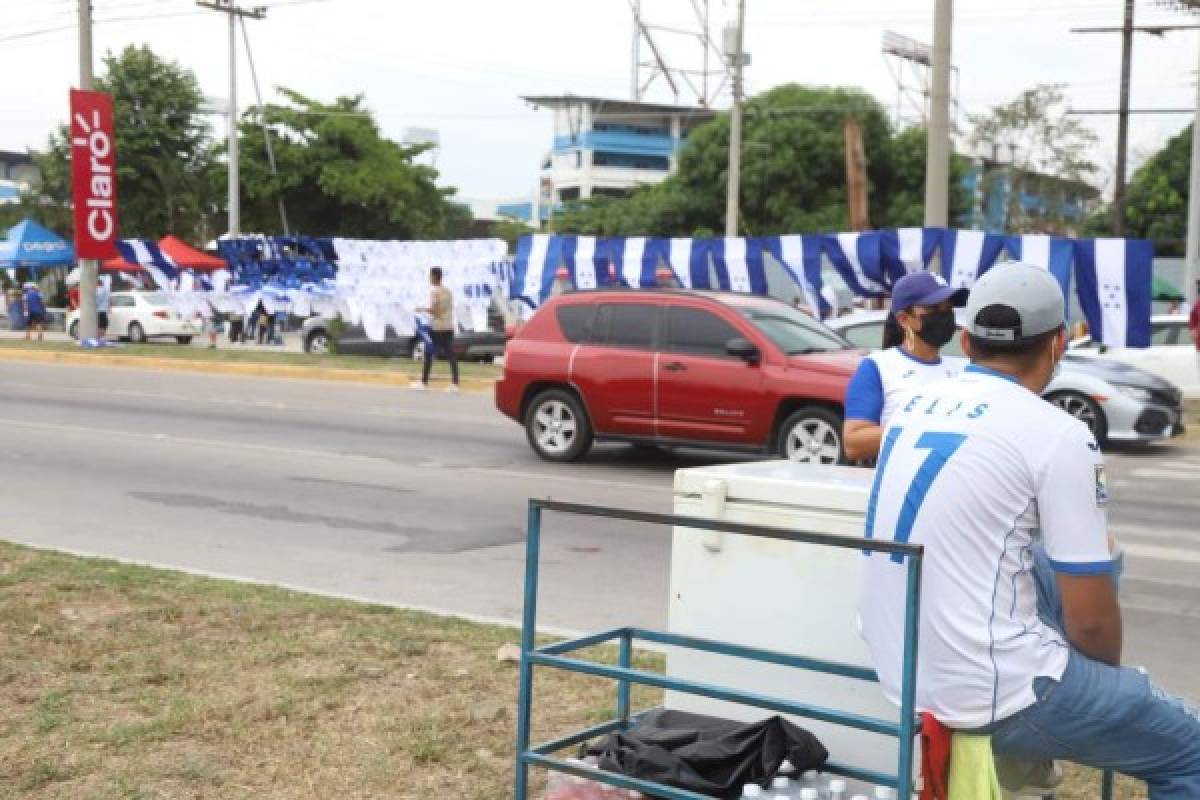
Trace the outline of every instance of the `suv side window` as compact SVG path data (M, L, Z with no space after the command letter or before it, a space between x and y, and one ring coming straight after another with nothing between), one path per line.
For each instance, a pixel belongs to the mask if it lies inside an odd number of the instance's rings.
M110 308L114 308L118 307L122 308L133 307L135 306L135 298L128 296L114 295L110 297Z
M595 343L616 347L648 350L653 348L659 309L658 305L645 303L616 303L602 305L597 314L594 327L595 334L592 338Z
M557 320L564 336L569 342L577 344L593 340L593 322L596 318L597 306L593 304L580 303L562 306L557 309Z
M730 339L742 337L742 333L730 324L711 312L699 309L684 307L670 307L669 312L668 334L665 350L674 353L716 357L727 357L726 346Z
M880 350L882 345L883 323L876 323L872 322L854 326L841 331L842 335L856 347L871 350Z

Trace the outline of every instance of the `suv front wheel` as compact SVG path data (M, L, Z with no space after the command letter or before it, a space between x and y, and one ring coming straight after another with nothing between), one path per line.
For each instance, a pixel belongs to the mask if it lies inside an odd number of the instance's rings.
M779 429L776 451L781 457L801 463L832 465L843 463L844 457L842 438L842 420L840 415L825 408L811 406L799 409L788 415Z
M527 413L525 426L528 440L532 448L541 458L556 462L570 462L580 459L591 447L593 434L590 423L580 401L572 393L558 389L542 391L531 402Z

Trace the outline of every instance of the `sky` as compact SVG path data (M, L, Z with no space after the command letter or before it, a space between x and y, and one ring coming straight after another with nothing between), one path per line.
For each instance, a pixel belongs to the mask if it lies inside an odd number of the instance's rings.
M520 96L570 92L624 99L630 96L632 21L629 0L242 0L268 7L266 20L248 22L253 57L266 101L276 100L272 87L284 85L321 100L362 93L386 135L399 141L407 128L435 128L441 137L436 163L444 182L466 198L506 198L532 195L539 162L553 139L550 113L531 109ZM1062 82L1074 108L1116 108L1119 87L1120 35L1070 33L1071 27L1120 25L1123 0L957 0L952 59L960 74L959 100L964 113L980 113L1038 83ZM789 82L860 87L894 110L897 87L879 45L885 29L927 42L932 40L933 0L746 0L745 48L753 57L745 77L750 94ZM74 0L0 0L0 149L41 148L51 130L66 118L68 89L79 79ZM104 53L140 43L194 71L208 97L228 98L228 30L225 14L199 9L192 0L94 0L96 70ZM1196 101L1195 76L1200 46L1200 30L1135 37L1131 105L1135 108L1193 108ZM1130 127L1130 154L1134 167L1190 121L1189 115L1133 115ZM668 27L695 26L691 0L641 0L645 20ZM655 37L669 63L688 69L701 68L700 45L679 34L661 33ZM1137 23L1200 23L1200 15L1189 16L1155 0L1137 0ZM1115 161L1116 116L1086 117L1102 140L1094 158L1110 172ZM735 11L735 0L709 0L714 36ZM245 52L240 53L238 92L243 107L255 98ZM644 99L671 102L676 99L660 77ZM686 88L677 101L688 104L696 99ZM224 135L225 121L213 118L214 130ZM728 106L727 91L715 105Z

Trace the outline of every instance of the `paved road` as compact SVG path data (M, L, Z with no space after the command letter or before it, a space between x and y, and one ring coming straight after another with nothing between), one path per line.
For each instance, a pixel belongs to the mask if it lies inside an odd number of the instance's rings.
M674 469L711 462L711 456L647 456L622 447L601 448L584 464L552 467L533 458L518 427L496 415L487 396L419 393L361 385L148 372L141 370L0 362L0 457L6 462L0 532L16 541L159 563L395 603L509 620L520 617L525 499L532 495L669 512ZM1200 524L1200 441L1111 455L1112 526L1130 552L1123 589L1129 661L1146 664L1169 687L1200 701ZM662 626L666 612L669 545L666 531L559 517L550 521L543 563L542 619L549 625L578 629L634 623Z

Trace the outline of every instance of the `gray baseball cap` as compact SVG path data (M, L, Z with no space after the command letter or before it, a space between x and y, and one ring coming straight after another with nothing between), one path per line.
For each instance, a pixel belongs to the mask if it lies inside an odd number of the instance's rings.
M1044 333L1056 330L1065 324L1063 291L1057 280L1046 269L1023 262L1009 262L995 266L974 284L971 290L965 313L966 328L970 334L983 340L998 344L1018 344Z

